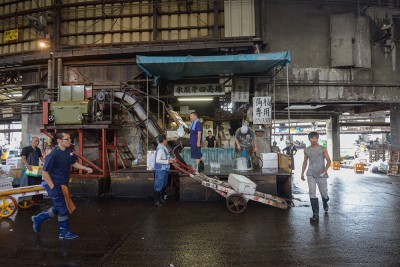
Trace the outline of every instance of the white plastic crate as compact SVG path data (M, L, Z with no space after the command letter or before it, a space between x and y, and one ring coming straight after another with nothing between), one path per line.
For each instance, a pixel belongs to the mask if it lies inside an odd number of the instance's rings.
M254 195L254 194L256 190L256 184L248 178L242 175L241 175L230 173L228 178L228 182L231 187L236 191L239 193L244 194Z

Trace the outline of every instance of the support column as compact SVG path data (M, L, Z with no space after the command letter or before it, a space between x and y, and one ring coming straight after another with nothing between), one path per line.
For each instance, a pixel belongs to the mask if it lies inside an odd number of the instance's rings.
M333 144L332 150L332 154L329 155L331 156L333 161L340 161L340 128L339 115L337 115L332 117L332 146Z
M333 162L334 161L340 161L340 130L339 117L338 115L336 116L332 116L330 120L328 120L326 124L327 138L327 146L328 152Z
M390 107L390 118L391 138L391 150L394 151L399 151L400 149L400 104L392 104Z

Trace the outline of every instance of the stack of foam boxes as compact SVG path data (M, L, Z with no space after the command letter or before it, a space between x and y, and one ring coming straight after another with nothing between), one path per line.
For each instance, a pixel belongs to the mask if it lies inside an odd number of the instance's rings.
M0 191L3 190L12 188L12 186L13 178L8 176L3 170L0 170Z
M278 169L278 154L276 153L261 153L261 157L263 162L262 168L265 169Z

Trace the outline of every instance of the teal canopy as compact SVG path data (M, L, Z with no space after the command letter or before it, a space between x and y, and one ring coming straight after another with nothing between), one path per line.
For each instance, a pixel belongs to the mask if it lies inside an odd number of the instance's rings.
M191 77L212 76L256 73L265 72L277 66L287 66L290 62L290 51L284 52L269 53L253 54L228 55L216 56L136 56L137 65L147 74L156 78L156 84L160 79L169 80L176 80L185 77Z

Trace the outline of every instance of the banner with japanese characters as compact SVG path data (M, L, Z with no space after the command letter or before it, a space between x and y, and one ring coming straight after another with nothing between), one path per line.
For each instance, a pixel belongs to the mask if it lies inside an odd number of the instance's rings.
M249 97L250 79L248 78L234 78L233 80L232 87L232 91L231 98L232 102L244 102L248 103L249 101Z
M272 123L271 117L272 113L271 97L253 97L253 124L268 124Z
M224 84L183 84L181 85L174 85L174 96L189 96L193 97L200 96L210 96L221 95L225 95L225 88Z

